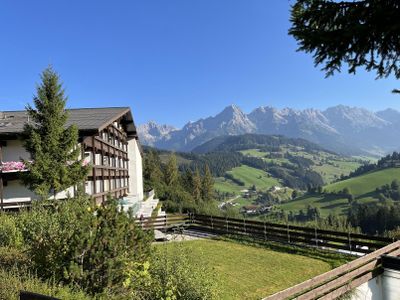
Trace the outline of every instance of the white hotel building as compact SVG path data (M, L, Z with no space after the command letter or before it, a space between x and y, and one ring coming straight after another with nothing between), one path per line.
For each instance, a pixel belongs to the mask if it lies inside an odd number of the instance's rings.
M112 107L110 108L94 108L72 109L68 110L69 114L68 125L75 124L79 130L79 142L82 151L82 155L91 167L85 185L85 191L95 199L97 203L101 203L110 195L119 199L124 203L133 206L140 203L143 199L142 154L136 130L131 111L129 107ZM17 208L39 198L19 181L19 172L23 172L18 163L23 159L30 160L30 155L25 151L21 138L24 124L29 121L26 111L8 111L0 113L0 209ZM72 187L67 190L56 195L59 199L74 195L76 187Z

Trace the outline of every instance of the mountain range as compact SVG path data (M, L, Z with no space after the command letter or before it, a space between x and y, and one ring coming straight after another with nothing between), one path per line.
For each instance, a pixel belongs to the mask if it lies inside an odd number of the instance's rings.
M390 108L376 113L363 108L340 105L329 108L325 110L311 109L298 110L290 108L279 109L265 106L260 107L247 114L235 105L230 105L217 115L208 117L194 122L189 122L180 129L167 125L160 125L152 121L142 125L138 126L139 137L142 144L168 150L185 151L191 151L196 147L216 137L230 135L238 135L248 133L282 135L289 137L302 138L318 144L327 149L346 155L381 155L400 148L400 112Z

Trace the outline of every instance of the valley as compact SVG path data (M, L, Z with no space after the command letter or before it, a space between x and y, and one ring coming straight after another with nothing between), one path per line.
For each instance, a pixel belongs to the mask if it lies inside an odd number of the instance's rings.
M218 176L215 180L215 188L217 192L238 196L232 203L238 203L235 207L239 210L244 206L253 205L258 196L256 193L250 197L243 197L246 193L248 189L254 185L258 192L265 192L269 191L284 203L276 205L278 209L297 212L306 209L308 205L320 208L324 216L332 212L343 215L348 207L347 199L342 199L330 196L303 196L295 200L291 200L292 188L284 186L281 179L273 176L266 171L243 165L226 172L239 182L236 182L228 178ZM240 151L244 156L257 158L272 164L281 166L291 164L291 161L285 157L291 156L313 160L313 163L310 168L322 176L325 185L327 189L334 190L338 188L345 188L341 184L332 182L340 179L340 176L347 175L361 165L361 160L357 158L346 157L323 151L311 152L297 147L283 147L278 151L272 153L258 149L249 149ZM237 184L242 181L244 185Z

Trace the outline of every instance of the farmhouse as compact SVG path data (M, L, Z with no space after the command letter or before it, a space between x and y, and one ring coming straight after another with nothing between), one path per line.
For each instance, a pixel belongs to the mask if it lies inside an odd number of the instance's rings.
M91 166L85 185L85 192L90 195L99 203L105 200L108 195L133 203L143 201L142 155L136 129L130 107L111 107L109 108L94 108L68 109L69 117L67 125L75 124L79 130L79 144L81 148L81 155L86 163ZM25 123L30 122L26 111L9 111L0 113L0 208L14 208L29 203L38 197L19 182L18 173L26 171L21 159L30 160L30 154L25 151L21 135ZM65 198L69 195L73 197L77 187L70 187L69 189L56 195L57 199Z

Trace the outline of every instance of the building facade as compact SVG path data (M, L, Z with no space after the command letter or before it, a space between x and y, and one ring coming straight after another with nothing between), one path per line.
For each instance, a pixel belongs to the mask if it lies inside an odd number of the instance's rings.
M96 108L74 109L68 110L69 116L67 125L75 124L79 130L79 144L84 162L90 165L90 170L85 185L85 192L92 197L99 203L106 200L108 195L120 199L124 199L128 204L144 200L143 199L142 154L134 122L130 108L126 107L117 107L115 108ZM27 172L21 162L22 159L29 160L31 155L25 151L21 137L23 130L24 124L30 121L26 111L10 111L0 113L0 209L19 207L39 198L22 184L19 179L20 172ZM57 194L56 198L60 199L75 195L76 187L72 187Z

